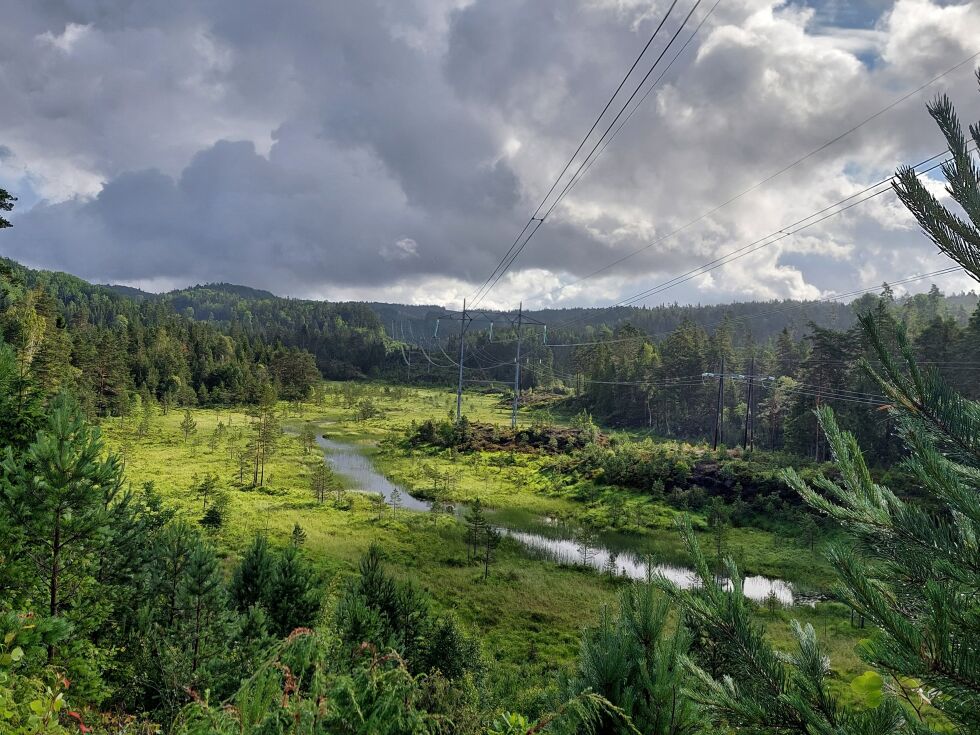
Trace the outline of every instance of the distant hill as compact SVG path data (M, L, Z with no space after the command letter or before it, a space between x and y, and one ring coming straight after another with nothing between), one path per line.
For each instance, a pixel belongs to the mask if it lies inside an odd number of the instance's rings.
M786 328L794 339L800 339L811 331L811 323L822 328L847 330L856 324L856 307L866 306L877 295L869 294L851 303L793 300L751 301L714 305L688 305L672 304L649 307L575 308L528 310L524 314L547 325L552 335L575 338L630 324L657 339L665 336L688 319L710 332L727 317L734 320L734 336L737 342L770 340ZM404 305L371 302L367 304L378 316L388 334L396 339L412 342L422 337L431 338L436 332L436 322L459 313L436 305ZM978 294L970 293L940 297L948 314L960 324L965 324L978 305ZM489 310L478 312L494 322L497 328L506 325L515 314ZM928 295L919 294L896 300L896 308L913 308ZM474 323L474 329L485 329L488 322L482 319ZM448 325L440 324L439 334L444 335Z
M554 339L578 339L597 336L628 323L658 340L688 320L710 332L726 318L733 320L733 336L738 344L748 341L765 342L776 337L785 327L794 339L800 339L811 331L811 325L844 331L856 325L855 306L865 305L878 296L869 294L849 304L829 301L772 300L703 305L666 304L655 306L592 307L528 310L526 315L547 325ZM158 295L122 286L109 286L111 290L134 299L158 299L172 304L174 308L196 319L232 323L236 314L258 303L269 309L278 304L289 310L311 310L314 304L332 303L280 297L268 291L230 283L214 283L190 287ZM389 338L399 342L416 343L436 337L449 337L454 330L446 320L459 312L437 305L415 305L378 302L339 302L334 305L346 320L351 320L360 327L381 327ZM965 324L978 305L978 294L970 293L941 296L947 313L960 324ZM487 329L492 319L496 329L506 326L513 313L482 309L473 329ZM916 303L926 298L926 293L897 299L896 307L914 309ZM377 319L367 318L367 310Z

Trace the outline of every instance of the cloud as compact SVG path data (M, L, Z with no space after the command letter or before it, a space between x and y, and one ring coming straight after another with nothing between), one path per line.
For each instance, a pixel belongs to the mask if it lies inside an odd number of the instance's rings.
M379 252L382 257L388 260L404 261L411 258L418 257L418 244L414 239L408 238L402 238L393 243L386 243L382 245Z
M65 269L96 280L168 285L227 279L299 296L454 302L472 293L498 263L666 9L665 0L383 0L269 3L265 0L176 1L165 6L109 0L92 4L15 3L0 27L0 181L29 182L32 206L16 211L15 227L0 234L0 252L34 265ZM488 304L603 304L655 286L781 229L886 176L900 163L922 160L944 147L923 102L941 90L949 90L966 120L977 119L978 97L969 64L760 187L752 186L971 54L980 29L977 4L919 0L789 3L772 0L725 0L663 82L550 217L487 299ZM652 298L651 302L812 296L894 280L946 264L893 198L881 197ZM672 32L685 8L665 26Z

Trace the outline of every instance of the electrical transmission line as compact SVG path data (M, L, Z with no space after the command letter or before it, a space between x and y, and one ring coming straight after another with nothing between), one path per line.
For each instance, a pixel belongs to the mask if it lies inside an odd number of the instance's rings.
M631 305L735 261L845 212L867 201L892 191L891 187L879 188L891 182L891 176L862 190L762 237L659 284L603 308L600 311ZM917 173L919 177L938 168L951 159L945 159ZM557 328L563 328L587 318L583 316L557 325ZM933 161L947 152L944 151L915 166ZM865 195L855 201L850 201Z
M878 118L946 76L968 64L980 55L978 51L904 94L839 134L806 153L759 181L740 191L725 201L713 207L681 226L643 246L622 256L576 280L558 287L548 292L538 293L528 298L534 298L558 294L570 287L592 278L653 247L677 235L721 210L801 164ZM927 162L938 156L932 156Z
M503 276L553 210L578 179L584 167L628 107L679 35L702 0L697 0L683 21L614 118L602 133L589 153L572 176L552 205L542 215L542 210L605 115L652 42L660 32L676 5L678 0L674 0L653 34L610 99L557 178L510 247L472 298L473 304L478 304Z

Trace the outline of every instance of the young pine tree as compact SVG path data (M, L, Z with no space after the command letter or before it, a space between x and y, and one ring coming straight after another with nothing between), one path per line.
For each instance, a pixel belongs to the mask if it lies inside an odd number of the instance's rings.
M695 707L682 693L682 688L688 684L682 663L691 643L685 627L671 623L669 602L650 584L637 584L626 588L621 593L619 615L614 616L604 609L599 626L584 631L576 674L571 683L573 693L593 692L619 708L620 713L604 712L596 732L622 734L635 732L624 723L623 714L627 716L637 730L645 735L686 735L701 732L701 722Z
M13 520L15 532L22 539L33 569L33 583L39 600L44 599L43 612L51 617L61 616L80 606L83 597L91 600L92 586L96 585L100 550L111 543L116 516L124 509L125 497L121 490L122 476L118 461L111 454L106 458L99 432L87 424L77 403L63 394L56 399L46 426L27 449L18 455L8 446L0 466L0 511ZM55 652L50 647L49 659Z
M233 574L230 590L230 594L235 606L240 612L244 612L254 605L262 604L272 597L271 589L275 572L275 558L269 549L267 539L261 535L256 535Z
M276 635L283 637L288 635L297 628L312 626L320 609L320 591L317 576L296 546L289 545L282 552L275 566L264 605L269 615L270 630Z
M189 409L185 409L182 420L180 425L180 429L183 435L185 444L189 440L192 435L196 434L197 430L197 424Z

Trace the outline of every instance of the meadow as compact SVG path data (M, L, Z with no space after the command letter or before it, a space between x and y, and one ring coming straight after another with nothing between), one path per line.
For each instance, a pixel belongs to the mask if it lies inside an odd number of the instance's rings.
M250 467L241 483L238 451L248 439L252 417L244 408L191 409L194 431L185 437L181 409L155 417L141 438L134 420L108 419L101 425L109 447L124 456L127 479L135 488L149 482L184 518L196 523L204 514L205 500L197 489L205 475L216 474L218 493L207 502L222 502L225 522L211 533L229 568L257 532L267 535L274 544L286 544L296 523L306 532L305 553L323 575L325 596L334 596L372 542L381 545L393 573L424 588L442 609L451 611L479 637L486 662L487 696L516 704L530 713L575 662L582 628L596 623L604 607L614 606L624 580L573 565L563 565L528 554L516 541L504 538L486 581L482 566L468 562L463 526L449 515L377 508L363 492L340 492L318 503L310 486L314 467L324 459L319 447L304 446L299 431L309 421L321 435L357 445L388 478L421 495L431 491L432 477L452 478L440 485L440 493L447 502L481 502L515 518L547 516L576 521L593 512L583 488L558 487L540 456L492 452L471 454L407 449L399 442L413 422L444 419L455 406L455 394L445 389L371 385L351 396L349 387L333 383L314 402L279 404L283 432L267 464L263 487L250 488ZM776 641L789 644L791 618L813 624L828 647L839 689L850 693L850 682L867 669L855 655L855 645L871 631L852 627L846 607L833 602L790 608L759 604L758 617ZM792 539L759 529L737 527L727 532L726 547L748 572L783 577L809 588L823 587L830 574L821 558ZM622 492L625 507L644 521L631 537L640 549L665 562L684 563L687 558L673 525L676 511L626 489L603 488L601 492ZM465 394L464 413L472 420L506 425L509 418L498 394ZM704 530L703 543L709 548L712 539ZM695 524L704 527L704 519L695 515Z

